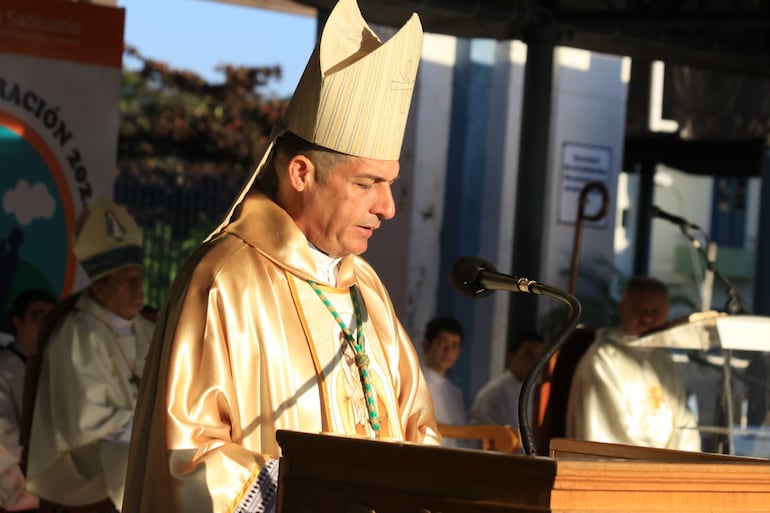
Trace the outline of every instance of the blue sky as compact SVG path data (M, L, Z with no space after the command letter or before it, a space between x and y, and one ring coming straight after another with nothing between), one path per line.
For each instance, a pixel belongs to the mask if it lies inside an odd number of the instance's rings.
M258 66L280 65L284 72L280 82L274 82L270 89L281 97L292 93L315 43L316 35L316 18L207 0L118 0L117 5L126 9L125 42L134 46L146 57L163 61L175 68L193 71L211 81L220 82L224 77L214 69L219 64ZM123 60L128 68L136 65L129 60Z

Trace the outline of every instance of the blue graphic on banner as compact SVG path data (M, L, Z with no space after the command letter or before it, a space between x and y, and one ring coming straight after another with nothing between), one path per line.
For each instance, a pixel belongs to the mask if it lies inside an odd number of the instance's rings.
M7 330L10 306L17 294L26 288L41 288L48 291L55 297L60 296L67 271L68 233L61 195L68 192L59 190L52 174L38 150L28 141L7 127L0 125L0 229L0 330Z

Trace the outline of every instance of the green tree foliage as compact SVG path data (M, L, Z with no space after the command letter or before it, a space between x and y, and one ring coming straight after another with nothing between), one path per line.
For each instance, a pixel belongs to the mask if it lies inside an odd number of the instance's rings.
M146 170L160 168L186 173L243 172L251 168L262 149L273 125L281 114L285 104L283 100L263 97L262 91L269 82L281 78L281 67L236 67L225 65L216 69L224 74L224 83L211 84L193 72L174 69L164 63L143 57L134 47L126 46L126 55L141 62L141 68L136 71L124 70L120 112L121 116L118 158L120 165L140 166Z
M130 46L124 50L127 57L139 61L140 69L123 71L118 152L118 175L115 182L115 199L128 207L142 228L144 233L146 303L157 308L162 304L167 290L185 260L222 218L236 194L259 159L272 127L282 113L287 101L265 96L263 92L271 81L281 79L281 67L218 67L225 80L220 83L210 83L193 72L174 69L164 63L146 58Z

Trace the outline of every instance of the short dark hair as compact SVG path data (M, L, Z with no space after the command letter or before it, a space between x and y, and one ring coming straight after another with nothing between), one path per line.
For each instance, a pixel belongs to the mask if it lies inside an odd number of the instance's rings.
M27 289L18 294L14 300L11 311L11 317L21 319L26 315L27 311L32 304L36 302L44 302L52 304L55 304L56 302L52 295L47 291L39 288L30 288L32 289ZM11 323L11 330L14 335L16 335L13 323Z
M464 337L464 331L462 326L459 321L452 317L446 316L442 317L438 317L431 320L426 324L424 335L424 339L431 342L443 331L453 334L458 334L462 340Z
M514 335L509 341L507 349L508 353L515 353L522 345L526 341L530 341L545 342L543 336L536 332L531 330L518 330Z
M277 138L266 163L262 171L255 180L255 186L270 196L274 197L278 182L277 160L283 160L287 161L299 154L306 155L316 167L318 171L318 179L320 183L326 180L331 170L339 163L351 157L349 155L327 148L311 142L287 130Z

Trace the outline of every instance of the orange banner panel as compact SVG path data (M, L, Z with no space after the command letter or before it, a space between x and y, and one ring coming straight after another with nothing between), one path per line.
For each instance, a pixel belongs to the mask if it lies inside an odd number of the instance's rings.
M65 1L54 1L4 0L0 5L0 52L33 56L51 59L122 68L123 33L124 29L125 9Z

